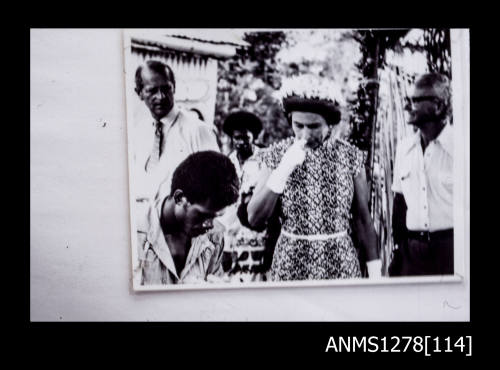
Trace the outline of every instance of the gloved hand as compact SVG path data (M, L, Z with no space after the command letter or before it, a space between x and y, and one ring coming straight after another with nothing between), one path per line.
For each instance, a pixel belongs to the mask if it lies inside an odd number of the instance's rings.
M288 149L283 156L281 161L277 168L272 172L266 184L269 189L278 194L283 193L288 177L298 165L302 164L305 159L305 148L306 140L300 139L294 142Z
M381 259L378 259L369 261L366 262L368 273L369 278L381 278L382 276L381 270L382 266Z

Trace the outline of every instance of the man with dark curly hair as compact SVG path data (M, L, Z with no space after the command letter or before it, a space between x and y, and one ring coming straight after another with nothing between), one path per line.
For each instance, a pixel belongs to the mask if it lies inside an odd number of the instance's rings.
M173 174L170 190L167 194L158 194L150 206L143 226L138 228L138 248L141 285L189 283L208 281L215 281L222 276L223 228L214 224L214 218L222 215L222 210L237 201L239 189L239 183L234 166L227 156L214 151L202 151L190 155L176 168Z

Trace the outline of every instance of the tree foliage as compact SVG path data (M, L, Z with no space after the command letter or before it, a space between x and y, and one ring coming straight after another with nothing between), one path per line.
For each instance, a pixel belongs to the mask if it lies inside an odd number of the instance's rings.
M429 71L436 72L446 75L449 78L451 78L451 53L450 34L449 29L426 29L424 32L424 40L427 57Z
M238 50L237 55L230 59L219 62L218 75L218 89L216 105L215 124L221 130L224 119L232 112L236 110L247 110L256 114L263 122L264 132L259 139L262 145L267 145L291 134L291 130L281 110L279 102L276 98L276 93L280 86L281 76L275 57L285 42L286 38L284 32L250 32L245 34L244 40L250 44L247 48Z
M353 92L357 86L352 87L352 80L357 78L357 72L353 67L359 56L357 44L351 39L342 39L343 30L288 30L284 32L279 31L267 32L250 32L243 37L250 45L244 50L240 50L234 58L219 63L218 88L216 111L216 125L220 127L225 117L233 110L245 109L257 114L263 121L265 131L260 139L262 144L266 145L291 135L292 131L282 112L277 95L282 78L307 73L326 78L338 84L343 95L347 96ZM342 113L344 123L348 123L349 111L345 106Z
M247 32L243 39L249 43L248 48L240 49L233 58L219 62L218 75L218 89L216 105L215 124L220 130L225 117L234 110L245 109L258 115L263 121L264 131L260 139L261 144L265 145L293 134L291 129L282 113L279 101L276 97L281 84L281 78L304 73L311 73L333 80L339 84L348 104L342 116L347 118L350 128L349 141L368 153L371 158L372 130L376 119L378 92L378 71L386 65L385 55L387 50L401 50L406 49L426 53L429 70L444 73L451 77L451 70L449 40L449 31L440 29L424 30L424 44L413 44L403 40L410 30L399 30L357 30L340 32L339 30L302 30L259 32ZM354 78L358 83L352 88ZM368 176L370 171L367 167Z
M351 121L352 129L350 141L361 149L369 152L371 148L371 137L373 124L376 117L378 89L378 72L379 68L383 68L385 64L385 54L386 50L396 47L401 39L409 30L362 30L358 31L354 31L349 35L360 44L361 57L356 66L363 77L363 81L360 85L354 100L351 101Z

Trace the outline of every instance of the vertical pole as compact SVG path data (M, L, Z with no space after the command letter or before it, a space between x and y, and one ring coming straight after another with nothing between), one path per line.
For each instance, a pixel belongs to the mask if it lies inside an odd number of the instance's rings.
M370 106L370 112L367 130L367 136L370 141L368 147L367 169L366 173L370 192L370 201L369 206L372 211L373 201L372 196L374 187L373 176L375 141L376 128L375 127L377 119L378 97L379 85L378 76L380 45L379 37L374 36L374 46L373 50L370 54L373 61L373 68L369 77L370 81L369 97L371 101Z

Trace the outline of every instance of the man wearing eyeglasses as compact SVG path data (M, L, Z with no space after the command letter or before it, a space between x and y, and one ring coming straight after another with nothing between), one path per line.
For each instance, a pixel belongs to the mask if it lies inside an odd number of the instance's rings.
M139 201L146 201L158 190L158 186L164 181L168 182L173 171L185 157L197 151L208 150L220 151L216 136L211 127L192 115L178 108L175 103L174 98L176 83L173 71L167 64L154 60L149 60L137 68L135 76L135 90L140 99L144 102L151 115L151 119L142 125L149 128L146 138L137 139L145 148L138 144L135 148L136 177L134 178L136 186L135 190Z
M399 271L390 271L391 276L430 275L453 274L453 127L448 121L451 103L449 81L446 76L435 73L429 73L420 76L416 81L413 93L408 102L407 109L409 115L408 124L415 126L418 130L398 144L396 154L392 189L395 193L393 205L393 234L395 243L398 247Z

